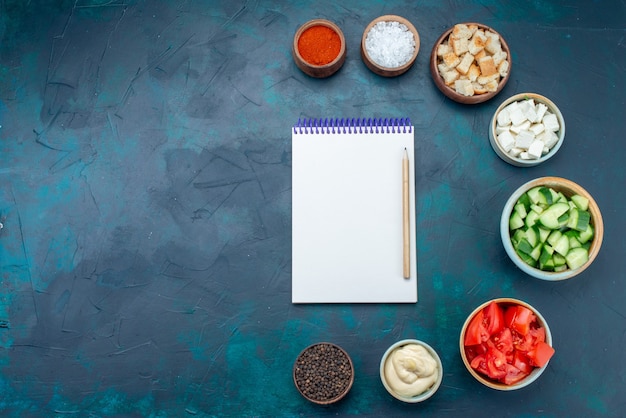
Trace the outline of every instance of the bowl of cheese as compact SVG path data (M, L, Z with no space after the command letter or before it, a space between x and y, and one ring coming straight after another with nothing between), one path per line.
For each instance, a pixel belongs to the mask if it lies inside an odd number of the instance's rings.
M492 148L501 159L512 165L520 167L529 167L538 165L553 157L563 144L565 135L565 122L561 112L554 102L544 96L534 93L520 93L506 99L496 110L490 122L489 129L489 138Z

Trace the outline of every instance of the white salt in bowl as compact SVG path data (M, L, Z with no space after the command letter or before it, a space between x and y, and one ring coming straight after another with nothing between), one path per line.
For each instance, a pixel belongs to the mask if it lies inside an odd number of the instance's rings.
M512 165L520 167L528 167L535 166L544 162L553 157L558 151L564 142L565 132L565 122L562 114L558 107L549 99L541 95L534 93L519 93L505 100L496 110L491 120L489 127L489 138L492 148L501 159ZM522 103L531 100L536 105L541 104L547 107L547 111L554 115L559 126L558 131L555 132L554 142L547 153L543 153L539 158L528 158L522 154L517 154L517 152L507 151L506 145L510 142L511 138L505 139L505 136L498 138L502 130L499 126L498 119L504 109L514 102Z
M409 70L414 63L419 51L420 43L419 34L413 25L405 18L395 15L385 15L377 18L368 24L363 33L361 44L361 56L366 66L376 74L386 77L394 77L402 74Z

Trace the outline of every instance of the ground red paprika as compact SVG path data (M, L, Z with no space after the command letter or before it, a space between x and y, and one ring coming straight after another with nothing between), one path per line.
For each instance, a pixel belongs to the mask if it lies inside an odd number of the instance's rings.
M313 65L324 65L333 61L339 54L341 46L341 41L339 35L332 29L328 27L320 25L316 25L305 30L301 35L298 41L298 51L304 60Z

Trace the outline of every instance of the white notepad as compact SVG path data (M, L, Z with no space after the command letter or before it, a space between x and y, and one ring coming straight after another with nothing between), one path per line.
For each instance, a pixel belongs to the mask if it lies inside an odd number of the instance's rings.
M375 120L358 119L340 120L300 120L292 130L292 303L417 303L417 278L416 257L414 137L413 128L408 119ZM409 154L410 252L410 277L403 278L402 163L405 147Z

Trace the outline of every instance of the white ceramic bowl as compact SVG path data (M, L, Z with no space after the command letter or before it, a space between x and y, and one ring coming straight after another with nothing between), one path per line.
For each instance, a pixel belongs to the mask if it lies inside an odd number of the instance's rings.
M512 298L498 298L485 302L476 308L467 318L462 328L460 335L460 353L464 364L472 376L478 381L484 385L493 389L503 391L511 391L520 389L527 386L536 381L548 366L549 361L542 367L536 367L527 377L516 383L509 385L493 380L479 373L471 367L467 357L464 344L466 331L472 319L478 312L486 307L493 301L499 304L506 305L521 305L529 309L536 315L538 323L545 329L545 342L552 347L552 337L550 329L544 317L533 307L529 304L520 300Z
M434 395L440 386L443 379L443 368L441 360L436 351L428 344L422 341L414 339L405 339L395 343L388 348L382 357L380 365L380 376L382 384L389 393L398 400L409 403L416 403L424 401ZM385 365L390 355L396 350L408 344L415 344L420 345L425 348L436 361L438 370L438 374L435 383L428 389L424 392L416 396L410 397L403 396L395 392L388 383L385 373Z
M604 230L603 225L603 219L598 206L594 199L584 188L570 180L558 177L542 177L530 181L524 184L514 191L507 201L502 212L500 224L500 232L501 238L505 251L517 267L531 276L540 279L550 281L556 281L569 279L581 273L590 266L598 254L602 243ZM589 201L590 223L594 228L594 236L590 244L588 259L586 263L574 270L569 269L559 272L544 271L533 267L526 263L522 259L516 252L513 246L509 229L509 220L515 205L519 198L527 191L534 187L543 185L552 188L556 191L560 191L568 198L574 194L578 194L586 197Z
M553 157L558 151L564 142L565 132L565 122L562 114L558 107L549 99L541 95L534 93L520 93L506 99L495 111L490 122L489 129L489 138L491 146L499 157L508 163L520 167L528 167L535 166L544 162ZM512 155L504 149L497 138L497 118L501 110L513 102L525 101L527 99L532 99L536 103L542 103L548 107L549 111L555 115L559 123L559 131L557 132L558 140L555 145L551 148L549 152L536 159L525 159L518 157Z

